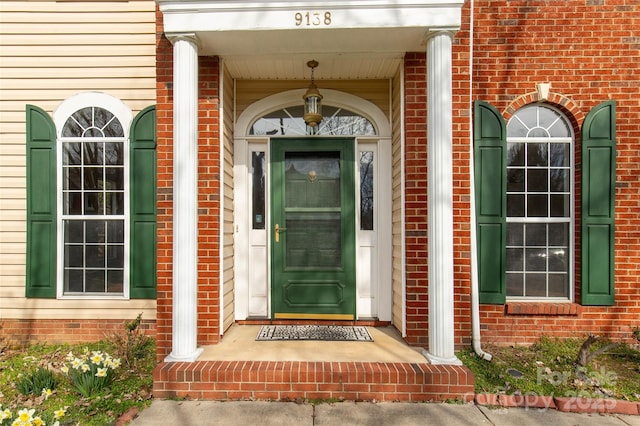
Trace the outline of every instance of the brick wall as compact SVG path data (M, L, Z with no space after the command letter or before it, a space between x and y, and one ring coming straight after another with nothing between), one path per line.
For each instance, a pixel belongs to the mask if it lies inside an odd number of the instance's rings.
M91 342L101 340L113 333L125 332L125 323L132 320L102 319L98 320L62 319L42 320L2 319L0 323L0 350L5 344L11 347L21 347L27 344L39 342L48 344L61 343L76 343ZM142 320L139 330L150 336L156 336L155 320Z
M424 53L408 53L405 57L404 71L405 75L404 83L405 137L405 150L404 154L405 168L405 222L406 292L406 340L412 345L428 347L428 304L427 213L427 178L426 107L426 58Z
M509 303L505 306L485 305L481 307L482 332L484 341L506 344L531 342L541 335L572 337L593 333L620 339L630 338L631 328L640 326L640 224L637 212L640 207L640 39L636 30L640 27L640 6L637 2L604 0L584 1L524 1L489 0L475 3L473 91L473 99L491 102L508 120L517 107L539 100L535 91L536 83L551 82L551 95L548 102L561 109L571 121L576 138L576 153L579 153L580 128L588 112L601 102L611 99L617 101L617 183L616 188L615 305L610 307L592 307L573 305L562 309L536 304ZM455 64L468 62L469 48L468 18L470 5L466 2L464 9L463 27L454 40L454 154L468 139L468 131L457 128L466 122L469 108L464 101L464 86L468 84L468 73ZM468 293L466 271L468 249L464 249L465 232L456 236L456 278L456 343L463 343L468 336L468 326L464 324ZM466 173L462 169L454 171L456 202L456 229L463 230L466 220ZM575 301L580 301L580 187L576 191ZM579 184L580 157L576 155L576 180Z
M172 181L173 167L173 128L172 124L173 110L173 51L171 43L163 34L163 20L162 13L157 9L156 14L157 30L156 41L156 70L157 80L156 93L157 101L156 106L157 112L157 233L157 352L159 360L164 359L171 351L172 338L171 334L172 318L172 242L172 222L173 210L172 197L173 185Z

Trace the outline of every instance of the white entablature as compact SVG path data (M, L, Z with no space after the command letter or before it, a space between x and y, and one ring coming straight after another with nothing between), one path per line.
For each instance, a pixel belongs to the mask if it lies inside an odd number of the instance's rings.
M377 0L347 1L293 1L259 2L251 1L157 0L164 17L164 30L167 35L193 33L198 39L200 55L253 55L290 54L314 52L319 54L332 52L349 53L365 52L370 53L424 51L427 32L439 29L456 29L460 27L462 0L436 0L426 1L404 0L393 2Z

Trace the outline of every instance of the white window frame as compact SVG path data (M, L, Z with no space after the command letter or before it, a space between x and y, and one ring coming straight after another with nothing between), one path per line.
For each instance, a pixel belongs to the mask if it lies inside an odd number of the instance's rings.
M575 298L575 136L571 125L566 115L556 108L547 104L534 106L541 108L546 108L555 112L563 119L570 133L570 137L509 137L507 124L507 146L511 143L524 143L525 145L531 143L562 143L569 144L570 166L569 200L570 208L569 218L541 217L512 217L506 216L506 223L539 223L543 224L558 223L568 223L569 228L567 261L569 266L568 271L568 297L544 297L522 296L512 296L506 295L507 301L551 302L551 303L564 302L573 302ZM517 118L518 111L516 111L508 122ZM524 166L525 174L528 169L526 163ZM524 107L530 107L533 105L527 105ZM548 277L548 270L545 275ZM546 249L550 248L547 244Z
M130 224L129 203L130 192L129 183L129 151L130 143L129 132L133 117L132 111L120 100L108 94L100 92L84 92L71 97L62 102L54 112L53 117L56 129L56 170L57 182L56 191L57 213L56 222L57 232L56 253L57 267L57 289L56 294L58 299L83 299L128 300L130 296L129 281L129 228ZM124 132L124 137L115 139L123 142L124 192L124 214L116 217L124 219L124 252L123 293L111 294L88 293L84 294L64 294L64 219L79 220L85 218L85 215L63 215L63 155L62 144L66 142L76 142L76 138L62 138L62 132L67 119L77 111L87 107L98 107L109 111L119 120ZM89 219L100 220L116 219L112 215L91 215ZM113 141L115 138L95 138L96 141Z

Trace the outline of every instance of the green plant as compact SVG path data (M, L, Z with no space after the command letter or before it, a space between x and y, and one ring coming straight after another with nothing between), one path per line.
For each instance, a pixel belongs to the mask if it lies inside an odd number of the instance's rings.
M70 377L71 381L75 387L84 397L88 397L105 388L110 385L113 379L113 371L119 367L121 363L120 359L116 358L112 358L109 354L98 351L89 352L86 347L81 357L77 357L70 351L66 358L72 368L66 365L62 367L62 371Z
M17 411L17 417L13 418L13 413L7 408L3 410L0 404L0 426L8 425L25 426L44 426L46 425L59 426L59 421L66 413L67 407L62 408L55 410L53 415L42 414L40 415L35 415L35 409L24 408Z
M23 395L27 396L33 394L39 394L44 390L51 390L55 389L56 383L55 377L52 371L40 367L35 371L21 377L19 379L16 385L19 392Z
M107 340L112 344L115 349L115 354L123 360L128 367L134 367L141 360L145 358L154 345L153 339L145 335L140 328L142 317L142 312L133 321L124 323L125 330L120 332L115 332L108 336Z

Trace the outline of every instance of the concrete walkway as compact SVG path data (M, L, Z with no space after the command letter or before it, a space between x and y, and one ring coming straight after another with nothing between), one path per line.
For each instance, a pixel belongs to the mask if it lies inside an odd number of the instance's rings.
M554 410L522 409L523 408L496 409L468 404L410 403L367 403L341 402L332 404L324 403L317 405L289 402L237 401L227 402L154 400L151 406L143 411L139 415L130 425L137 426L165 426L248 425L256 426L265 425L307 425L311 426L334 425L344 426L357 425L391 425L395 426L430 425L460 426L465 425L505 425L530 426L528 425L581 426L640 426L640 416L566 413Z

